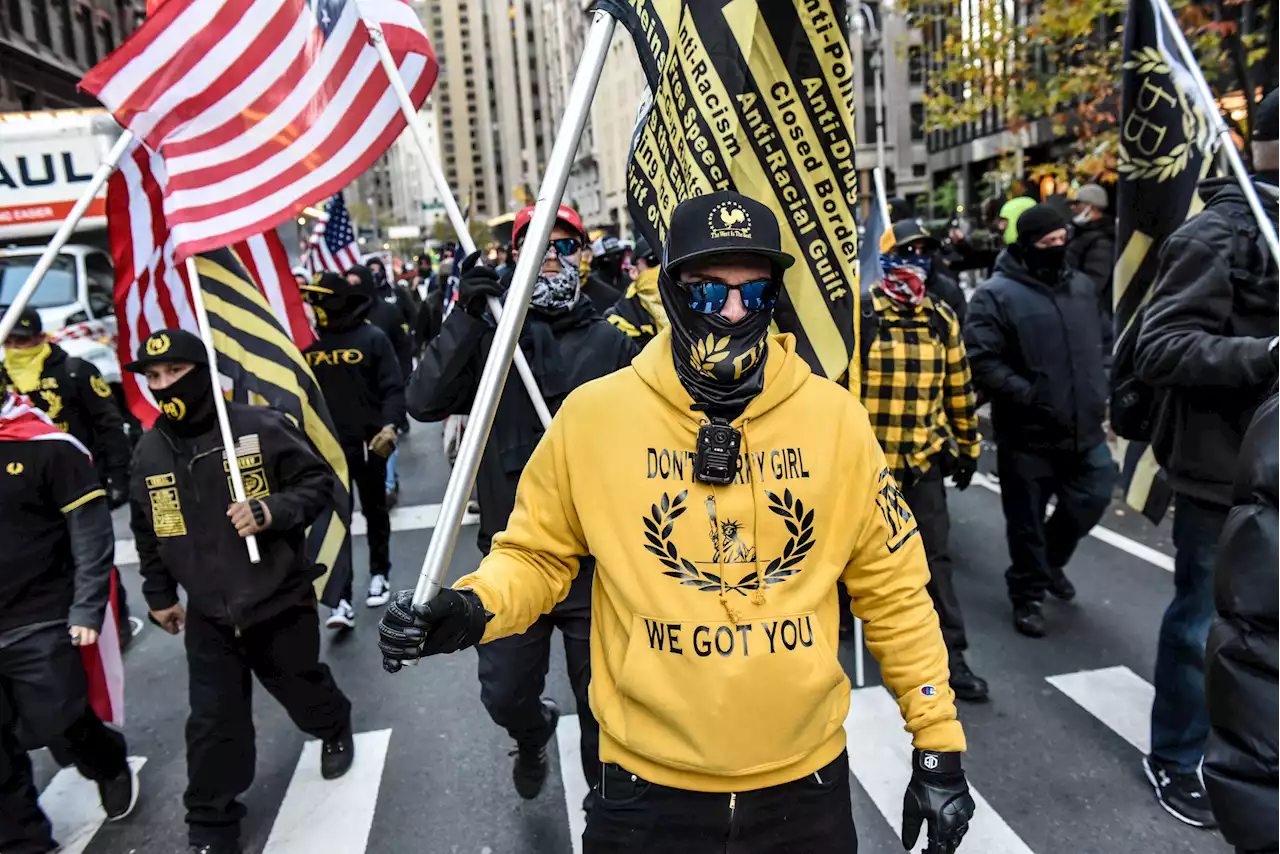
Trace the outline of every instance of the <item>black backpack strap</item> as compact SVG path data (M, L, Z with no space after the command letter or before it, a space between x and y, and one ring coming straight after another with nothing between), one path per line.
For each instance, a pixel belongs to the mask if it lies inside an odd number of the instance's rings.
M873 342L878 335L879 325L879 316L875 310L873 298L870 288L860 291L859 300L860 313L859 326L860 365L865 369L866 362Z

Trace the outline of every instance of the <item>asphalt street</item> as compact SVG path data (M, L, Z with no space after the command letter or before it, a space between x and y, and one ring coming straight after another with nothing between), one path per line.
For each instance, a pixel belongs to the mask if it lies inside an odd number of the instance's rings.
M1231 850L1216 834L1183 826L1158 806L1141 771L1159 618L1172 592L1167 521L1159 530L1117 504L1102 525L1122 537L1087 537L1068 570L1080 593L1074 604L1048 603L1049 638L1032 641L1013 632L1002 576L1007 561L997 482L983 479L964 493L951 490L952 548L970 642L969 662L992 685L992 702L960 707L970 747L964 762L980 808L963 850L975 854L1225 854ZM245 798L244 850L253 854L563 854L575 851L583 784L574 756L576 719L562 720L551 778L539 799L522 802L511 789L509 739L489 720L480 702L474 651L434 659L392 677L382 671L375 645L377 615L359 598L356 631L324 637L324 655L353 703L358 758L349 778L329 784L318 781L316 749L263 690L256 689L257 779ZM184 730L187 676L182 642L146 624L126 656L126 730L131 754L144 760L138 809L123 822L102 825L94 790L71 770L59 771L45 751L36 756L43 799L68 854L118 854L183 852ZM868 655L867 688L855 691L849 724L854 808L862 852L901 852L896 836L910 743ZM436 425L416 425L401 454L402 500L392 544L394 587L413 586L448 474ZM473 528L464 528L449 577L456 578L479 563ZM574 704L557 650L546 692L570 713ZM121 567L137 612L143 607L136 564ZM367 582L363 536L356 541L357 591ZM839 656L852 678L856 648L845 638ZM129 539L125 518L117 514L117 536Z

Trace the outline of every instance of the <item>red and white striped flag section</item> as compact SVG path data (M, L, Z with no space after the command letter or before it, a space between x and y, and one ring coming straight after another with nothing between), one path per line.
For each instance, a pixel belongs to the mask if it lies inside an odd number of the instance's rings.
M163 195L163 161L136 142L109 179L107 198L109 238L116 271L117 349L121 364L132 361L140 343L157 329L171 328L198 329L182 266L175 258L174 245L160 202ZM268 301L271 309L301 351L314 340L280 237L273 231L250 236L231 248ZM141 376L127 373L122 378L130 410L143 424L150 425L159 412Z
M124 674L118 626L118 601L116 573L112 571L110 596L97 643L80 649L87 676L90 705L101 720L119 726L124 725ZM57 428L43 411L31 404L29 397L6 391L0 411L0 441L63 441L69 443L91 460L91 453L79 440Z
M341 191L333 196L327 205L323 216L317 224L310 238L305 265L311 276L326 272L344 273L360 262L359 247L342 194Z
M207 249L223 247L271 228L313 202L339 191L371 165L407 126L363 20L380 27L416 109L422 106L439 72L435 55L413 9L403 0L165 0L132 36L86 75L81 84L112 112L120 124L165 158L167 178L163 209L172 233L177 261Z

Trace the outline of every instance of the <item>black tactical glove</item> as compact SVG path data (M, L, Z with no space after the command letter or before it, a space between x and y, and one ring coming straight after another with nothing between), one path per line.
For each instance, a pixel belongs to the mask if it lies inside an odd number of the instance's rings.
M470 256L463 262L461 276L459 282L458 303L468 314L480 318L488 308L487 301L489 297L501 298L503 290L498 273L492 268L478 261L478 252Z
M902 827L903 848L909 851L914 847L923 824L928 822L927 845L924 854L955 854L976 808L959 761L961 753L914 750L912 758L912 777L905 794Z
M127 483L123 483L116 479L110 478L107 484L107 502L110 510L114 510L128 503L128 494Z
M959 456L954 461L951 474L956 488L962 491L968 488L977 469L977 460L967 456Z
M394 596L379 625L379 647L383 655L383 666L387 672L394 673L400 670L404 662L417 661L421 656L455 652L478 644L484 633L490 615L486 612L480 599L473 591L444 588L425 606L413 607L413 591L402 591Z

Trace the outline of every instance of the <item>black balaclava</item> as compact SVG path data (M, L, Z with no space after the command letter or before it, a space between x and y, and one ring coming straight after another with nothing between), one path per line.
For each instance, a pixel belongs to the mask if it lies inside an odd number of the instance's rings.
M659 275L659 289L671 326L672 351L677 375L694 402L692 409L731 421L741 415L749 402L763 390L766 343L773 316L773 309L750 312L739 322L731 323L717 314L702 314L690 308L688 291L664 270Z
M1067 250L1066 246L1036 248L1035 243L1051 232L1067 228L1067 220L1057 208L1047 203L1039 203L1023 213L1017 223L1018 235L1016 243L1017 253L1032 275L1046 284L1053 285L1059 281L1065 262Z
M191 370L166 388L158 390L152 388L151 392L170 428L180 437L191 438L205 434L212 429L216 420L216 413L209 370L205 365L195 365Z

